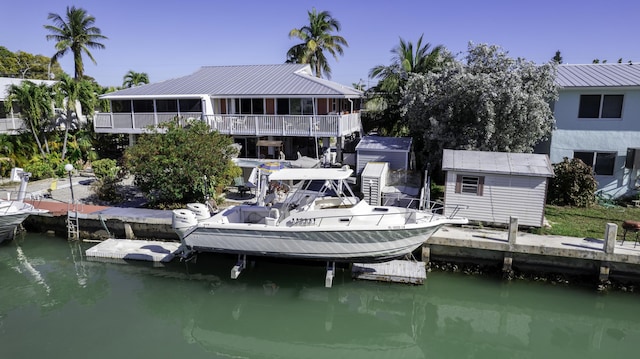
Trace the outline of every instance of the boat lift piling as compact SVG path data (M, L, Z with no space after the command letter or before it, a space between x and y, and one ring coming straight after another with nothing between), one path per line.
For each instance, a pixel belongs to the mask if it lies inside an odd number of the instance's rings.
M236 264L231 270L231 279L237 279L241 273L243 271L242 270L246 268L246 254L239 254L238 256L238 260Z
M325 287L327 288L331 288L332 286L333 279L335 276L335 262L327 262L325 281Z

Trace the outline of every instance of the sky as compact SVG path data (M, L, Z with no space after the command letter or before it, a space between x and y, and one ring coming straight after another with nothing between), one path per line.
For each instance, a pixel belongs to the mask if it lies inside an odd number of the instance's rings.
M85 74L94 77L101 86L121 86L125 74L130 70L147 73L151 82L158 82L191 74L203 66L261 64L277 64L285 62L287 50L300 41L288 38L289 30L308 24L308 10L329 11L341 24L340 34L349 42L343 54L336 60L329 55L333 81L346 85L362 82L369 87L376 83L367 77L370 69L378 65L391 65L392 49L399 44L400 38L415 43L424 34L423 44L442 45L461 59L466 54L469 43L498 45L513 58L520 57L536 63L546 63L560 50L564 63L585 64L597 59L615 62L621 57L624 61L640 62L639 19L640 2L631 0L581 0L534 0L526 1L500 0L398 0L388 1L376 0L274 1L256 0L228 1L207 0L155 1L121 0L98 1L82 0L9 0L2 5L0 45L15 53L19 50L51 57L55 52L55 42L46 40L49 12L64 16L67 5L82 8L97 19L95 24L108 39L101 41L107 48L90 50L97 62L97 66L84 56ZM59 61L64 71L73 76L74 70L70 52Z

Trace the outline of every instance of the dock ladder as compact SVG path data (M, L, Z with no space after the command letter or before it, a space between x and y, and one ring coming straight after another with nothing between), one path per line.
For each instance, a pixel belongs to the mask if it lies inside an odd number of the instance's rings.
M79 240L79 226L78 211L77 204L73 203L68 210L67 222L68 234L68 240Z

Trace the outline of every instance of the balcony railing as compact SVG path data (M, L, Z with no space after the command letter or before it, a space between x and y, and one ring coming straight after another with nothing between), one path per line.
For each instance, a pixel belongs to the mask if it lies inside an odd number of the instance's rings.
M15 133L26 128L24 120L20 118L15 117L13 118L0 118L0 133Z
M150 128L171 120L177 117L183 120L191 118L196 119L201 119L207 122L211 128L223 134L238 135L270 136L319 137L331 137L347 135L361 131L360 113L356 113L337 115L242 115L237 114L229 115L203 115L199 113L141 113L99 113L95 115L94 128L97 133L144 133Z

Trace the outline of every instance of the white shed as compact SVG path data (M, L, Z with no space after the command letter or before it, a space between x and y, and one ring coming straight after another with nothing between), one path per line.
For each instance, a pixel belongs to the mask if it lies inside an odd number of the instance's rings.
M548 156L540 154L450 150L444 149L443 154L442 168L446 173L445 198L445 214L451 214L457 204L469 207L460 210L459 215L464 216L473 221L497 224L508 224L510 216L517 217L519 225L541 227L543 224L548 178L553 177L553 170Z
M412 138L404 137L364 136L355 148L357 154L356 173L360 174L368 162L388 162L390 171L399 169L406 170L410 169L410 156L412 144Z
M389 164L386 162L368 162L361 174L361 189L364 196L364 200L371 205L382 205L382 189L386 187L389 168Z

